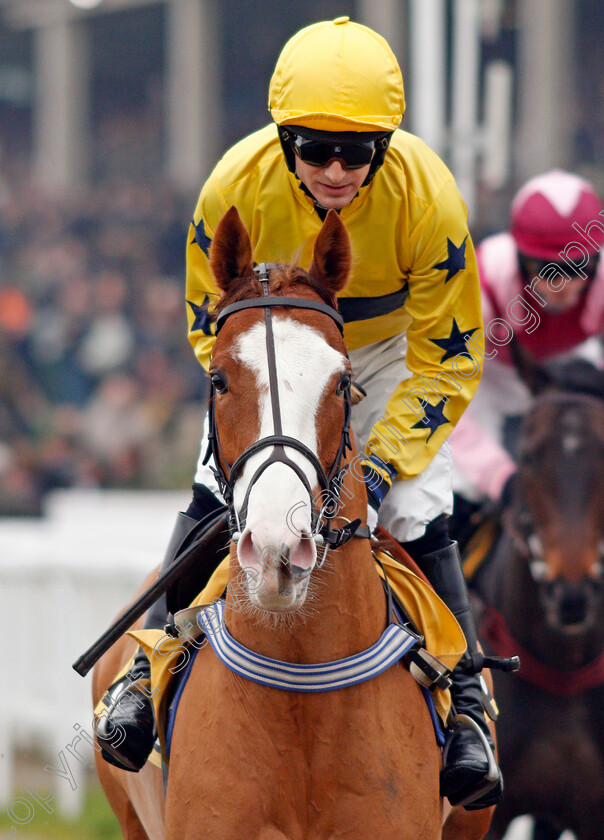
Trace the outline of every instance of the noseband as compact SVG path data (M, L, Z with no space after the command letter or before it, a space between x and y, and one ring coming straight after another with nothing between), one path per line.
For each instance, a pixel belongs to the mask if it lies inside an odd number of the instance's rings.
M354 535L367 536L357 520L338 530L330 529L331 517L327 516L326 524L319 528L320 521L325 514L324 510L317 510L313 500L312 488L304 472L286 453L285 446L298 451L310 462L316 471L321 488L327 495L327 504L331 510L336 510L345 471L341 471L341 463L347 450L351 449L350 432L351 410L351 382L341 390L344 400L344 418L338 451L329 470L325 471L315 453L308 447L296 439L283 434L278 388L276 360L271 310L274 306L313 310L331 317L343 336L343 318L334 308L322 302L290 297L269 296L268 287L270 272L277 264L261 263L253 269L262 285L263 297L239 301L224 307L216 321L216 335L231 315L245 309L263 308L266 327L266 344L274 434L262 438L251 445L230 466L224 456L217 429L215 412L216 390L212 382L210 388L208 447L202 463L207 464L211 455L214 462L212 469L229 510L231 536L236 541L244 530L234 504L234 485L244 466L251 456L269 447L273 450L256 470L249 483L241 509L241 519L245 522L250 494L253 486L270 464L283 463L294 471L303 484L310 497L313 538L317 544L338 548Z

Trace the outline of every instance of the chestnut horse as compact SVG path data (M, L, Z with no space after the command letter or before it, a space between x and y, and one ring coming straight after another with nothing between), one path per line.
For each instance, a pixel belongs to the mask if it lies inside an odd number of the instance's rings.
M367 505L365 485L349 468L356 455L348 430L352 373L336 311L336 296L346 283L352 260L348 235L336 212L330 211L316 241L309 273L296 266L253 266L250 239L234 207L221 220L212 242L211 267L222 293L210 376L212 383L213 448L227 501L236 520L223 625L237 642L256 654L293 665L334 662L368 649L380 639L388 623L385 595L367 536L353 538L325 554L318 531L322 519L313 501L321 489L340 499L339 513L325 539L347 521L365 521ZM127 840L333 840L337 837L364 840L480 840L488 828L492 810L468 812L455 808L443 833L444 808L439 793L440 752L423 692L401 661L370 679L339 689L317 693L281 690L246 679L224 666L208 644L198 652L181 698L173 733L164 809L160 772L148 764L139 774L129 774L97 760L100 778ZM131 638L117 643L96 668L95 694L98 699L117 669L134 652ZM240 585L242 569L249 580L245 609L235 608L232 585ZM337 478L344 475L344 490L340 497Z
M516 676L493 674L500 715L498 730L500 763L506 784L505 798L496 811L489 837L498 840L516 815L534 815L533 840L555 840L568 828L581 840L599 840L604 822L604 610L602 563L604 551L604 404L595 397L559 390L547 391L536 398L520 430L517 477L512 500L501 520L501 534L490 556L473 577L472 586L483 604L479 633L488 652L520 655L521 669ZM582 374L586 365L573 362L573 367ZM545 370L539 376L545 385Z

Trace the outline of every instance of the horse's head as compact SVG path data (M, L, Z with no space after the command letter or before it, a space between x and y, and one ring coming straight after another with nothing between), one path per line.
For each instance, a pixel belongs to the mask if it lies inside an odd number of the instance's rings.
M237 526L237 558L247 577L247 587L252 604L264 610L279 612L297 610L305 601L309 577L317 561L316 527L317 511L312 501L340 467L350 408L350 365L335 311L336 297L347 281L351 263L350 239L337 213L330 211L315 243L313 259L309 272L295 266L253 267L251 242L235 208L229 210L218 225L211 247L211 268L222 293L217 309L219 328L210 369L215 437L214 453ZM291 302L275 305L274 297L300 300L314 308L300 308ZM249 306L268 296L271 306Z
M537 584L540 598L548 623L554 628L570 633L580 632L592 626L602 608L602 566L604 555L604 407L596 398L553 392L538 398L526 418L521 432L516 497L507 518L517 542L528 561L530 571Z

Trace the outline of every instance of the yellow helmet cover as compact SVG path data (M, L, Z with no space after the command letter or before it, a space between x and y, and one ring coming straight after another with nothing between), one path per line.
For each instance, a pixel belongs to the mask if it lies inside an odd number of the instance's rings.
M404 87L401 71L395 56L384 38L366 26L350 21L348 17L341 17L334 20L315 23L299 31L285 45L278 59L269 87L269 108L272 118L279 126L297 125L328 132L358 131L363 132L392 131L400 125L405 111Z

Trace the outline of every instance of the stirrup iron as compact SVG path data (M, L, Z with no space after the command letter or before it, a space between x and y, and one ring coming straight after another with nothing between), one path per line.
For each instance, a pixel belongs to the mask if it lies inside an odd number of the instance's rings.
M476 787L471 794L456 803L456 807L469 805L481 798L495 787L500 780L500 772L491 749L485 736L478 723L467 715L461 713L451 717L449 726L453 733L458 730L464 728L473 730L479 737L487 758L488 768L481 784ZM443 765L447 764L448 750L453 738L449 738L444 746L442 755Z

